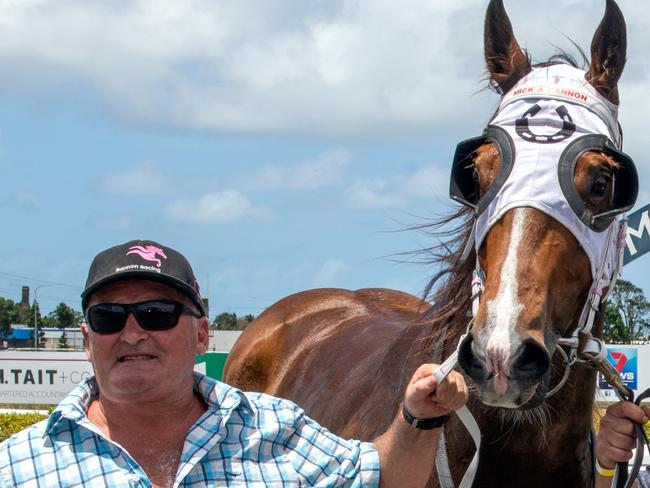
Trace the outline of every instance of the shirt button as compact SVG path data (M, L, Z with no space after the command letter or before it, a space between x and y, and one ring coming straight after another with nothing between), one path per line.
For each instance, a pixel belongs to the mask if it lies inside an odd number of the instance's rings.
M129 477L131 482L136 483L138 483L140 480L140 476L138 473L134 472L132 472Z

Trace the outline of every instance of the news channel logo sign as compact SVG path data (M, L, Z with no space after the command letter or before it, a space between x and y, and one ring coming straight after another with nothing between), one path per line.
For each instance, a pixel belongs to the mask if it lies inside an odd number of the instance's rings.
M638 382L638 357L636 348L617 348L607 347L607 359L615 368L619 373L625 385L632 390L636 390ZM599 388L604 389L613 389L599 372L598 376L599 382Z

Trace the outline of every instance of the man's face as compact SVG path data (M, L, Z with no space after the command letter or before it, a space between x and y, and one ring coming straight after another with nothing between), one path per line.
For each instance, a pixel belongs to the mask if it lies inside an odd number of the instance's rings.
M192 392L194 362L196 354L202 354L207 350L209 339L207 317L198 319L183 313L175 327L167 330L149 331L142 328L133 315L129 314L125 326L120 332L104 335L93 332L88 324L83 330L86 341L86 352L93 366L102 397L113 402L170 401ZM88 303L89 307L101 303L122 303L126 304L158 299L175 300L197 310L191 300L176 290L160 283L144 280L129 279L111 283L93 293Z

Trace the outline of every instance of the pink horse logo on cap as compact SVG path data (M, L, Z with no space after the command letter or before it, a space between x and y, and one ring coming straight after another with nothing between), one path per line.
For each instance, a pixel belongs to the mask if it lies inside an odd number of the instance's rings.
M148 261L155 262L157 267L161 267L161 260L156 257L158 255L163 258L167 260L167 257L162 249L151 245L144 246L132 246L126 254L136 254Z

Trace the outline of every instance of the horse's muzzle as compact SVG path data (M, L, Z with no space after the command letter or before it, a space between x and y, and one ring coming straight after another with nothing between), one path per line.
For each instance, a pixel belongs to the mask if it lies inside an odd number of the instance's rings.
M537 397L537 388L547 380L551 362L550 357L545 348L532 339L524 340L510 357L489 357L489 353L478 349L471 332L462 341L459 348L458 360L462 369L473 381L480 393L483 401L490 405L513 408L518 408Z

